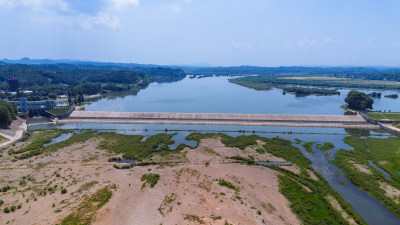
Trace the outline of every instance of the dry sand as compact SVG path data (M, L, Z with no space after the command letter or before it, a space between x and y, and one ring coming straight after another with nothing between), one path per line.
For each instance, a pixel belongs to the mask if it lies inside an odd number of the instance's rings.
M26 120L19 117L17 117L17 119L13 121L9 128L10 129L0 129L0 135L8 139L9 140L5 142L0 144L0 147L5 147L10 145L16 142L22 138L26 132L27 131L27 127Z
M358 164L353 161L350 161L350 163L352 163L354 167L360 171L361 172L368 174L372 174L372 172L368 167L368 166L362 164Z
M136 224L140 225L151 224L199 224L199 220L206 224L223 224L227 221L232 224L301 224L297 218L290 209L288 200L279 192L277 177L277 172L266 167L256 166L248 166L230 163L225 157L236 155L244 156L252 155L260 160L279 161L283 160L270 155L260 155L252 148L242 151L236 148L225 147L219 139L212 139L202 140L199 146L195 149L185 149L174 157L181 159L186 156L185 163L174 166L162 167L158 166L136 167L126 170L119 170L112 167L113 163L106 162L108 158L116 155L96 148L100 140L92 139L82 144L76 144L53 153L49 153L29 159L11 162L9 157L5 154L0 159L0 187L7 185L18 187L5 193L0 192L0 199L5 200L5 205L1 206L1 210L7 206L22 204L21 208L12 213L5 214L1 211L0 224L55 224L59 222L76 208L83 199L104 186L115 184L117 187L108 203L99 210L93 220L93 224ZM154 188L142 188L141 176L147 173L155 173L160 174L160 179ZM241 189L237 192L218 185L217 179L223 178ZM39 195L37 190L42 190L47 186L57 185L57 189L53 194ZM34 178L34 182L26 179L26 186L20 186L20 180L29 175ZM95 182L94 186L86 189L81 187L90 182ZM68 194L61 194L60 189L61 185L68 190ZM17 145L22 146L22 142Z

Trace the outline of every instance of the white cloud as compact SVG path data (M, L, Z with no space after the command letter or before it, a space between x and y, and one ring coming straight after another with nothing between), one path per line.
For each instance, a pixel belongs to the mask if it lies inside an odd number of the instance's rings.
M36 23L41 23L54 24L58 26L76 27L81 29L88 30L99 28L109 28L115 30L120 28L120 20L117 16L104 12L100 12L93 16L81 14L73 16L63 15L47 15L39 17L35 17L32 21Z
M0 6L13 7L15 6L15 2L12 0L0 0Z
M363 43L363 47L367 48L372 47L374 46L375 42L375 37L371 37Z
M243 42L232 41L231 44L231 45L233 48L240 49L246 51L251 49L254 45L253 43Z
M119 9L121 9L125 6L131 5L138 6L139 4L139 0L109 0L114 8Z
M22 7L28 7L34 10L42 10L52 8L65 11L68 7L67 3L62 0L0 0L0 6L11 7L9 8Z
M108 27L115 30L116 29L120 28L120 20L117 16L106 13L100 12L99 14L94 17L90 17L88 18L88 22L93 25L98 25Z
M17 10L22 7L31 11L31 13L27 13L27 19L36 23L41 23L69 26L74 26L83 29L94 29L104 27L114 29L121 29L120 20L118 16L118 11L128 6L139 6L139 0L113 0L99 1L100 7L92 12L85 11L78 8L74 7L73 3L69 3L65 0L0 0L0 7L5 7L11 10ZM180 9L174 9L176 10L180 11Z
M173 6L172 9L174 12L179 13L181 10L182 9L178 6Z
M311 40L307 39L301 40L297 42L297 46L303 48L321 48L327 45L327 44L336 42L336 40L329 38L324 38L326 39L319 41L321 40Z

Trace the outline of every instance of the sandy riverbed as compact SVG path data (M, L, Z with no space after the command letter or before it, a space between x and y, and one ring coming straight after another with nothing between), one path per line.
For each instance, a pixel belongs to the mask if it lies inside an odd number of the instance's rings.
M271 155L258 155L254 149L249 148L244 151L234 148L225 147L218 139L204 139L196 149L185 149L177 158L185 158L185 163L174 166L163 167L157 166L137 167L127 170L120 170L113 168L112 163L107 162L108 158L115 155L96 148L100 139L91 139L85 143L73 145L55 152L29 159L12 162L6 154L0 160L0 186L10 185L18 188L5 193L0 191L0 199L6 201L1 210L6 206L22 204L15 212L6 214L1 211L0 224L57 224L70 213L87 196L105 186L115 184L117 187L108 203L99 210L93 220L93 224L197 224L202 221L206 224L223 224L227 221L232 224L301 224L295 215L291 212L288 201L279 191L276 171L265 167L257 166L248 166L229 163L225 156L253 154L258 160L283 161ZM160 179L154 188L142 188L141 176L147 173L155 173L160 174ZM218 185L216 179L223 178L241 189L237 192ZM39 195L37 189L57 185L56 191L52 194ZM26 185L21 187L20 182L28 175L33 178L26 179ZM94 186L86 189L81 187L90 182L95 182ZM68 194L61 194L61 185L68 190Z

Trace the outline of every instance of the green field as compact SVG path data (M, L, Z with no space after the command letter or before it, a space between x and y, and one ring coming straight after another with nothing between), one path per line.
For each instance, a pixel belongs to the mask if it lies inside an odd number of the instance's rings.
M400 119L400 113L367 113L366 115L371 118L377 120L389 120Z
M229 79L230 82L246 87L251 88L258 90L268 90L272 87L276 87L290 85L305 85L323 87L348 88L357 88L380 89L400 89L400 82L391 81L375 80L365 80L345 78L339 78L331 76L324 75L306 76L279 76L281 77L267 75L269 76L254 76L234 78Z

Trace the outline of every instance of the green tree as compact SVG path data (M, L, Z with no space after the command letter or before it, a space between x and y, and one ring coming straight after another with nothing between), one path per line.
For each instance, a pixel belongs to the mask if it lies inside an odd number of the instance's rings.
M18 109L16 104L12 102L7 102L6 105L10 113L12 119L14 119L18 113Z
M70 95L68 95L68 101L69 105L72 105L73 101L72 103L72 99Z
M361 110L372 109L373 107L374 100L369 96L366 94L362 92L356 91L350 91L346 97L345 100L349 108L357 110Z
M11 124L12 120L12 118L10 112L7 107L8 106L2 105L0 105L0 126L7 126Z

